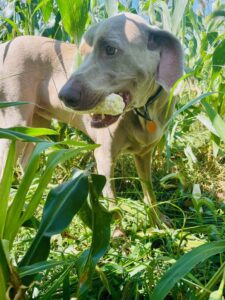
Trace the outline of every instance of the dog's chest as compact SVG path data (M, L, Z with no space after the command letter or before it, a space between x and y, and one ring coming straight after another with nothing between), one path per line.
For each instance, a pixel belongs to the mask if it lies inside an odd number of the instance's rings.
M153 133L149 133L146 128L143 130L138 131L136 130L129 133L128 140L127 149L125 149L125 152L129 152L129 153L141 155L150 151L159 141L162 135L157 133L158 132Z
M113 140L113 144L117 147L121 147L120 152L125 153L130 153L134 154L141 155L150 151L152 147L154 147L159 141L163 135L163 131L160 125L156 124L155 132L150 132L147 128L147 123L144 119L140 121L138 117L132 115L128 116L122 120L118 127L117 132L116 130Z

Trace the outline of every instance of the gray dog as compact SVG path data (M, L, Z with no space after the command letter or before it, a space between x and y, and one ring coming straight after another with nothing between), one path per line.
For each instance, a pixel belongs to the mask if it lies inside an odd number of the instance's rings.
M144 201L151 206L155 206L156 202L152 187L151 174L151 163L153 150L163 135L166 122L173 112L174 104L170 105L169 114L165 115L168 108L168 93L171 87L182 74L183 63L181 46L178 40L170 33L151 27L139 16L127 13L117 15L90 28L84 36L79 49L84 61L77 70L71 74L74 57L77 48L73 45L42 37L24 36L0 45L0 101L29 101L35 104L7 108L0 111L0 127L5 128L15 126L49 126L53 117L71 125L87 134L95 142L102 145L95 152L98 172L105 175L108 179L103 195L115 200L113 181L108 180L113 177L113 170L116 159L120 153L133 153L138 174L142 184L144 195ZM116 116L92 114L80 115L66 109L65 105L75 110L90 110L102 101L105 97L112 93L120 94L123 98L125 109L121 115ZM9 141L0 139L0 178L3 171L8 149ZM154 220L159 214L156 207L152 208ZM25 150L24 162L28 158L29 149Z

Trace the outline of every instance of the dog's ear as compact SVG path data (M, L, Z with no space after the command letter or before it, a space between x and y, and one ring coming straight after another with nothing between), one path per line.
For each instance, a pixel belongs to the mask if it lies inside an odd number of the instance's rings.
M182 76L183 72L183 53L181 45L178 39L170 33L166 31L154 29L151 29L149 33L148 40L148 49L153 50L160 49L160 60L156 76L156 80L165 90L169 91L175 82Z
M88 30L84 35L81 41L80 45L79 50L82 56L85 55L86 55L92 51L93 47L93 43L95 35L97 29L99 24L96 24L94 25L88 29Z

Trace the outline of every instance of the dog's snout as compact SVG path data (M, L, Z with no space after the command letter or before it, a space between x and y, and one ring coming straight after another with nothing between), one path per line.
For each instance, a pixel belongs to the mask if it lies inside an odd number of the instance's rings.
M68 81L61 89L58 96L65 104L67 106L71 107L75 109L80 107L81 105L82 93L83 87L81 83L79 82L72 82Z

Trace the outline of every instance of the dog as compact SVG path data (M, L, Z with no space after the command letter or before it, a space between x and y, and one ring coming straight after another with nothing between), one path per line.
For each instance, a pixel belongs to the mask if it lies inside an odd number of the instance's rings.
M138 174L143 188L144 200L151 208L153 225L162 217L156 206L156 200L153 190L151 176L152 153L155 147L160 140L164 133L167 122L174 110L174 102L168 106L169 91L175 82L181 77L183 70L183 57L182 48L179 40L170 33L150 26L140 16L129 13L122 13L101 22L91 27L85 34L78 49L75 45L58 41L43 37L25 36L19 37L0 45L0 101L28 101L34 104L6 108L0 110L0 127L4 128L18 126L49 127L52 118L56 118L84 132L96 143L101 145L94 154L96 160L98 173L106 176L108 180L103 192L107 198L115 199L115 188L112 180L115 161L120 153L129 153L133 154ZM117 116L90 114L79 115L76 111L88 111L93 108L111 93L119 94L123 99L125 106L123 113ZM0 139L0 177L3 171L10 141ZM72 67L75 55L78 50L84 60L77 70L73 71ZM24 162L29 158L29 149L25 149ZM33 147L29 144L28 148Z

